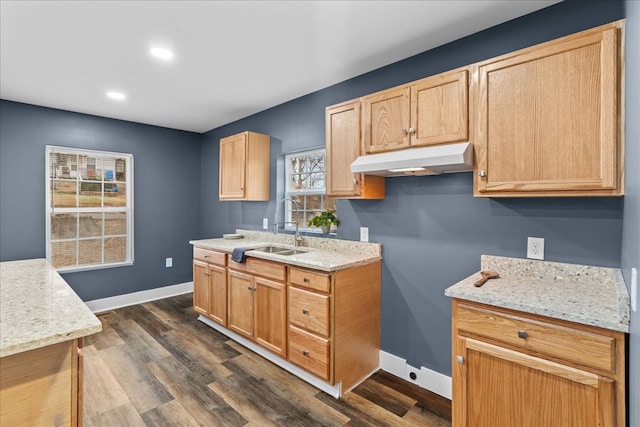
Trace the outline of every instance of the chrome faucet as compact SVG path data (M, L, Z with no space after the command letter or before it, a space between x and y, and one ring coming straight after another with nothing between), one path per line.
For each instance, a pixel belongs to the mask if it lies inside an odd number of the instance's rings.
M274 234L278 234L278 224L286 225L287 224L295 224L295 233L294 246L299 246L303 239L299 232L300 208L299 204L291 198L285 197L276 204L276 208L274 222ZM278 221L278 208L280 204L287 201L290 201L294 205L296 214L296 222L288 221Z

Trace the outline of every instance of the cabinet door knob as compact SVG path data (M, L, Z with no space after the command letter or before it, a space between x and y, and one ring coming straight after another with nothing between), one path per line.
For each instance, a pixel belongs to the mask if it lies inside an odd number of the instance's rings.
M484 177L486 176L486 172L483 170L479 170L478 172L478 176L480 177Z
M526 331L518 331L518 333L517 333L519 338L523 339L527 339L528 337L528 335Z
M305 309L302 309L302 313L306 315L310 314L309 313L309 311Z
M458 355L457 357L456 355L456 361L459 365L460 364L464 363L464 359L463 356Z
M358 182L356 178L354 178L352 179L353 185L356 185Z
M408 132L407 129L402 129L401 133L402 135L403 136L407 136Z
M309 357L309 352L304 350L302 352L303 356L308 357Z
M409 133L411 134L415 134L416 132L414 128L409 128Z

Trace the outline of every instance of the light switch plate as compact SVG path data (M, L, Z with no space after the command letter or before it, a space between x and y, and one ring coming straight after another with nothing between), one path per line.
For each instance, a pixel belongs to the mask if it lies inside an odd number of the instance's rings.
M171 268L172 266L172 257L168 257L167 259L166 257L165 263L165 267L167 268Z
M263 229L268 229L269 225L268 227L268 218L263 218Z
M364 242L368 242L369 240L369 231L368 227L360 227L360 241Z

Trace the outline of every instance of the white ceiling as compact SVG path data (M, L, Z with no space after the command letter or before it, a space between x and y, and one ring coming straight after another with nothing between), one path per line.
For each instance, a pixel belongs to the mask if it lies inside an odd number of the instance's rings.
M537 0L443 1L85 1L18 1L0 0L0 97L4 99L178 129L203 132L315 91L558 2ZM175 50L175 59L169 63L162 63L148 54L149 47L157 42ZM119 102L108 99L104 93L114 89L126 92L127 100Z

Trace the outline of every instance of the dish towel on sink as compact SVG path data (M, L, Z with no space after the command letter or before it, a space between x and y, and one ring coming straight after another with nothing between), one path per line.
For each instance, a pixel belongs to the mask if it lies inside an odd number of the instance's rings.
M231 257L232 261L239 263L244 263L245 261L245 251L248 249L241 247L237 248L234 248L232 252L232 256Z

